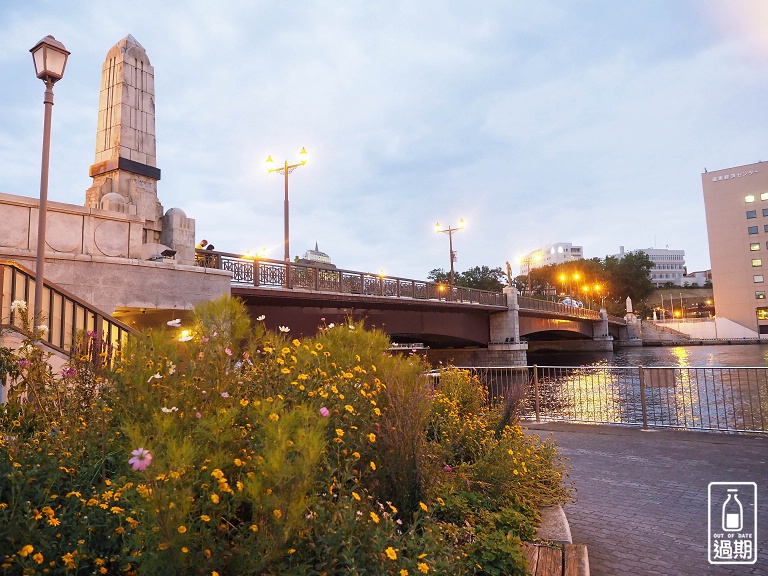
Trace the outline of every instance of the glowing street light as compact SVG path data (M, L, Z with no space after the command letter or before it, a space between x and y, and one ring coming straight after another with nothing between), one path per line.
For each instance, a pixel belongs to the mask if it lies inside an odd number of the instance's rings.
M294 170L299 167L306 165L308 158L308 154L305 148L302 148L299 154L299 162L295 164L289 164L287 160L284 162L284 166L274 167L274 162L269 155L266 161L269 173L277 172L276 173L284 174L285 189L284 204L284 262L290 262L289 237L289 210L288 187L288 175Z
M527 270L527 280L529 296L532 296L531 271L532 266L532 262L537 262L541 260L541 255L537 252L527 257L519 257L518 262L522 269L522 264L525 263Z
M46 233L47 205L51 120L53 101L53 84L62 78L68 57L70 52L65 49L64 45L52 36L48 35L36 44L31 50L37 78L41 79L45 83L46 89L44 95L44 121L42 155L38 229L37 240L36 269L36 284L34 306L34 319L36 324L41 321L44 286L44 276Z
M454 262L456 259L456 252L453 251L452 244L452 236L453 232L464 229L465 225L465 220L460 219L458 226L454 228L449 225L447 228L443 228L438 221L435 226L435 231L438 233L447 233L449 237L450 265L450 286L453 287L454 283Z

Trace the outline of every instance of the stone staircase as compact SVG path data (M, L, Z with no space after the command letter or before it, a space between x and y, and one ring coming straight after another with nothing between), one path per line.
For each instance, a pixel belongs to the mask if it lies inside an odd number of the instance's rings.
M642 324L642 340L644 344L649 343L662 343L666 342L670 343L690 341L689 335L666 326L643 321Z

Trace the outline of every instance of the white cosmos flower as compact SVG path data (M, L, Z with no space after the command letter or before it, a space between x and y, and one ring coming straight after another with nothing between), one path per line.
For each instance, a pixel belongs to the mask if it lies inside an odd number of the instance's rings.
M161 379L162 377L163 376L159 373L157 373L151 376L150 377L147 382L149 383L150 382L154 379Z
M43 335L47 334L49 330L47 326L48 325L42 324L37 326L36 330L42 333L42 335Z
M162 412L166 413L170 413L178 411L178 407L174 406L170 408L164 407L161 408Z
M26 301L22 300L14 300L11 304L11 312L24 311L26 311L27 307Z
M265 315L262 314L255 319L260 322L264 320L265 319Z
M289 332L290 330L290 328L286 326L279 326L279 331L285 333Z
M335 324L334 323L330 323L328 326L328 329L331 329L335 327Z

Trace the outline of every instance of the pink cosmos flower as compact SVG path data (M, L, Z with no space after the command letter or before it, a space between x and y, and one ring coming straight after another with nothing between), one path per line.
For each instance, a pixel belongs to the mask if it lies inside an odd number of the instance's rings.
M221 395L221 397L226 398L230 397L229 396L228 392L222 392Z
M200 412L196 412L195 417L196 415L196 418L200 419L202 416Z
M229 356L233 355L232 354L232 352L230 348L228 347L223 351Z
M443 468L443 471L447 472L451 472L452 471L452 467L450 465L446 464Z
M320 412L321 416L325 418L329 417L329 415L330 413L328 408L324 406L325 407L320 408Z
M128 463L132 465L133 470L142 471L146 469L150 465L152 461L152 456L148 450L145 450L142 446L136 450L132 451L133 457L129 459Z
M209 338L207 337L203 337L202 340L203 343L207 343L209 340Z

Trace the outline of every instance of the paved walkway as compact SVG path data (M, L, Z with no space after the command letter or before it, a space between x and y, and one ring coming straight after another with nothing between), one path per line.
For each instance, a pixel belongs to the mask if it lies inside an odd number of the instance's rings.
M570 461L571 471L570 479L577 486L576 503L565 506L574 543L587 544L592 576L690 576L708 575L723 576L768 575L768 437L754 437L666 430L645 432L635 428L554 423L523 423L533 432L543 437L552 436ZM707 505L708 483L715 482L756 482L758 487L758 550L756 565L709 565L707 558Z

